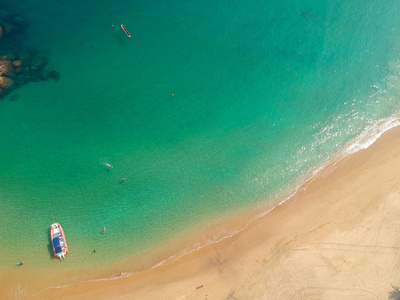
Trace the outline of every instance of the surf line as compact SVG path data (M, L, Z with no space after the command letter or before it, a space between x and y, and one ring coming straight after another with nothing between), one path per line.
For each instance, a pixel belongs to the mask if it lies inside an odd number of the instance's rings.
M121 24L121 27L127 35L128 37L132 37L131 36L130 34L124 26L125 25Z

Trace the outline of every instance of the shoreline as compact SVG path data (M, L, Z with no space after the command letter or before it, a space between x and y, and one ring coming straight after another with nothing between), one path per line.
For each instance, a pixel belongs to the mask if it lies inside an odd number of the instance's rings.
M192 299L219 299L230 296L252 298L280 296L287 299L305 291L311 295L333 299L338 299L340 292L344 298L357 291L364 296L375 294L385 296L400 284L400 275L396 275L396 267L400 262L397 257L400 252L400 234L396 234L400 226L400 221L384 216L400 214L400 204L396 203L398 189L396 185L400 167L400 128L396 127L385 132L368 148L349 155L327 166L308 182L289 200L277 206L266 215L255 221L242 231L217 243L207 245L174 261L168 261L155 268L115 280L81 282L65 288L49 289L37 296L45 299L60 294L66 299L79 296L87 298L114 298L123 297L139 299L175 299L182 296ZM371 268L375 277L371 279ZM371 260L376 259L372 267ZM392 277L383 276L390 273Z

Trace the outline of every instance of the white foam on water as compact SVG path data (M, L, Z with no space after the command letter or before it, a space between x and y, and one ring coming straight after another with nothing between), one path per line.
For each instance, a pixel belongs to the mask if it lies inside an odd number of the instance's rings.
M385 119L379 120L375 122L371 122L369 126L367 126L363 132L355 139L349 143L347 147L345 147L344 153L348 155L367 148L373 144L382 134L391 129L400 125L400 115L396 114Z

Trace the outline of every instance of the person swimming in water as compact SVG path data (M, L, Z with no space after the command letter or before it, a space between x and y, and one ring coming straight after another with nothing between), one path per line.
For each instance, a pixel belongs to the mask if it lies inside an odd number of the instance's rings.
M107 168L108 167L110 169L114 168L113 167L111 164L107 163L105 164Z

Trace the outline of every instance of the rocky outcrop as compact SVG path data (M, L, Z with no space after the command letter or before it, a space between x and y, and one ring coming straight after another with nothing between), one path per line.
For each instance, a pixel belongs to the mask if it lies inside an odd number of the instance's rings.
M0 97L4 95L14 87L14 80L12 79L15 75L13 63L12 61L8 60L7 61L8 57L3 57L4 60L0 60L0 87L1 91L0 93Z
M50 79L57 81L61 78L59 72L52 70L47 70L48 58L42 53L38 53L37 51L25 50L22 42L24 38L24 31L29 25L26 19L21 14L11 14L7 17L3 13L0 17L0 98L2 98L15 88L19 87L29 82L46 81ZM11 96L10 99L16 99L16 97Z
M14 79L16 75L15 73L15 69L13 63L9 58L8 56L2 56L0 62L0 86L1 90L0 97L8 92L14 87L15 83L13 77Z
M9 53L6 55L0 55L0 98L4 96L12 90L13 88L18 87L30 82L46 81L50 79L57 81L60 79L60 73L52 69L51 71L44 69L48 62L47 58L41 55L37 55L32 51L24 51L17 53Z
M14 71L13 62L9 60L0 60L0 76L6 76L11 77L14 75Z
M13 62L13 64L14 68L18 68L22 66L22 60L17 60Z
M0 76L0 87L3 91L8 90L14 87L14 80L8 77L4 76Z

